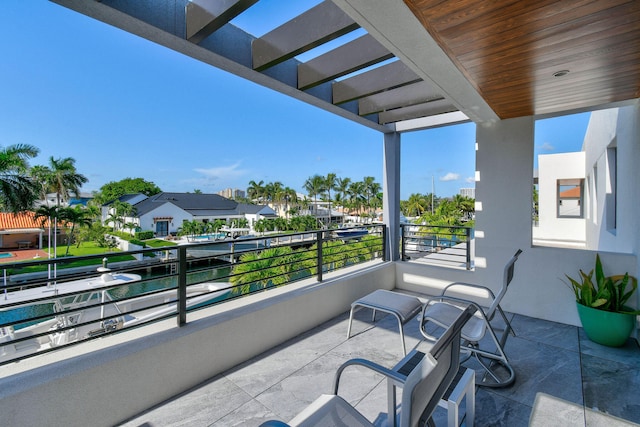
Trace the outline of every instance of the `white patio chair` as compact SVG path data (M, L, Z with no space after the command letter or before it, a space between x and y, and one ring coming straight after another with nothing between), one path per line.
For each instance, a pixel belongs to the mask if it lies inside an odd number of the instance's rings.
M344 363L335 374L333 394L322 395L287 424L280 421L267 421L260 427L337 427L346 426L350 427L361 426L370 427L374 425L338 394L340 376L347 367L357 365L371 369L387 377L390 403L394 413L387 414L395 422L395 386L403 387L399 418L401 427L413 427L427 423L432 426L431 415L453 381L459 368L461 333L464 324L472 318L476 308L471 306L460 312L449 328L439 337L429 352L421 358L415 367L406 375L402 369L392 370L365 359L352 359Z
M440 296L433 298L425 305L419 318L420 322L420 330L423 336L429 340L435 341L436 337L431 333L427 331L428 325L432 323L442 328L448 328L466 306L470 304L477 308L475 315L467 323L462 331L463 346L462 351L468 352L467 358L473 356L486 371L481 381L477 381L478 385L490 387L503 387L511 385L515 380L515 373L504 351L504 347L509 334L515 335L510 323L499 304L506 293L514 274L514 265L522 251L519 249L507 263L504 269L502 286L496 296L488 287L479 285L459 282L452 283L445 287ZM458 292L458 294L479 289L491 300L489 307L485 310L475 302L463 298L450 296L446 293ZM500 314L505 326L500 337L497 336L492 323L496 313ZM481 340L488 334L495 346L495 350L485 347L481 347Z

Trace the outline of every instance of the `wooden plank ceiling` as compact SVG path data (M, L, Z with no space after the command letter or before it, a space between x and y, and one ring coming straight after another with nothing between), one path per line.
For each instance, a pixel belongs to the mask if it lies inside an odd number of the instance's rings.
M640 97L640 1L546 0L527 1L509 0L459 0L453 1L431 0L404 0L416 17L501 119L552 113L572 109L577 110Z

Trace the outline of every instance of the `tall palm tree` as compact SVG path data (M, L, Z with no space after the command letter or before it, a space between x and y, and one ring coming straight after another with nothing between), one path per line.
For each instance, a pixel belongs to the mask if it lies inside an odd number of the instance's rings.
M336 184L336 190L341 195L340 199L344 201L347 197L348 189L351 183L351 179L349 178L338 178Z
M264 181L262 180L256 183L253 179L249 182L249 186L247 189L247 195L251 200L256 201L263 197L264 191Z
M51 258L51 239L52 235L51 230L51 224L54 223L54 234L53 232L54 248L53 257L57 258L57 227L60 214L58 206L48 206L44 205L35 210L34 220L40 220L42 227L46 223L48 223L48 258ZM51 264L48 264L48 278L51 279ZM53 269L54 267L54 277L56 274L57 265L54 262Z
M378 202L382 200L381 193L381 185L375 181L369 183L366 188L367 196L367 204L370 211L370 215L373 216L373 211L377 208L379 204Z
M36 165L30 168L29 174L38 186L39 190L39 195L41 200L46 200L47 195L51 187L51 179L52 175L51 170L49 167L42 165Z
M39 153L39 149L34 146L26 144L15 144L0 149L0 208L7 211L18 212L30 209L38 193L38 186L30 177L27 172L29 167L28 160L34 157Z
M335 173L328 173L324 180L325 191L327 191L329 206L329 216L330 216L329 220L331 221L331 205L332 203L331 190L335 190L337 187L337 177Z
M357 213L360 213L360 210L363 205L365 201L365 189L364 182L359 181L357 182L352 182L349 186L348 192L349 198L349 202L350 208L355 209Z
M376 183L375 182L375 178L371 176L365 176L363 180L363 189L364 195L366 199L366 205L369 210L370 206L370 200L371 198L379 189L376 191L374 187L375 187ZM378 186L379 188L379 183Z
M60 206L62 200L65 202L69 200L71 194L77 195L79 192L80 186L89 180L83 175L77 172L75 165L75 159L69 157L56 159L51 155L49 168L51 171L51 184L54 191L56 193L57 205Z
M71 223L71 229L70 229L67 241L67 247L65 252L65 256L69 256L69 250L76 226L87 226L91 225L92 221L88 213L84 208L78 207L74 208L69 207L65 208L59 209L60 218L64 221L67 226Z
M281 209L281 205L284 197L284 188L282 182L277 182L266 184L268 185L264 187L267 189L267 198L271 203L275 210L279 213Z
M419 216L423 214L427 210L428 206L428 202L423 194L415 193L410 195L409 199L407 201L404 205L405 207L405 212L404 212L406 216Z
M325 179L321 176L316 174L305 181L304 186L305 190L308 192L309 196L314 199L315 206L317 211L317 196L322 194L325 188Z
M292 204L295 205L297 204L298 200L297 194L295 190L289 187L285 187L283 190L283 200L285 203L285 209L287 220L289 217L290 211L290 207Z

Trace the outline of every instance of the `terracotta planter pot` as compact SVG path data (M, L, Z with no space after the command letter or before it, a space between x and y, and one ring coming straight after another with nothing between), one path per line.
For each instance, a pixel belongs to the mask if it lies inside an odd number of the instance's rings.
M577 303L578 313L585 332L589 339L595 342L606 346L617 347L624 345L635 326L636 318L636 314L631 314L612 312L600 310L582 305Z

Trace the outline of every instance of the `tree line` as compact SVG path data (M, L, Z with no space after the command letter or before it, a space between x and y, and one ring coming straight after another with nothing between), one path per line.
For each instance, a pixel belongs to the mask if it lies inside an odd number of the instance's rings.
M317 174L310 177L304 182L303 187L307 192L307 196L300 198L295 190L278 182L250 181L247 190L248 201L261 204L268 204L283 207L286 218L297 214L302 210L308 209L312 204L317 206L318 202L327 202L329 211L332 206L340 208L346 213L369 217L374 216L377 209L382 207L382 186L376 182L374 177L368 176L364 177L362 181L352 181L350 177L341 178L332 172L325 176Z
M68 203L72 195L79 195L80 187L89 180L77 171L74 158L49 158L48 164L29 167L29 161L40 153L37 147L26 144L14 144L0 149L0 210L7 212L18 212L33 209L35 201L39 199L46 200L47 195L53 192L56 196L55 206L42 206L36 210L37 217L44 222L47 218L55 224L71 224L71 235L76 231L75 227L86 228L87 237L100 235L102 228L94 224L101 217L98 206L114 200L109 221L116 228L135 230L136 224L124 222L124 218L136 215L132 205L115 200L120 196L133 193L141 193L151 196L162 191L158 186L141 178L129 178L105 184L94 196L94 200L87 207L71 209L63 206ZM288 230L302 231L319 227L314 216L300 213L321 202L327 203L329 212L332 207L341 209L345 213L367 218L375 217L377 211L382 205L382 187L372 176L366 176L360 181L352 181L349 177L342 178L333 173L325 175L316 174L306 179L303 186L308 195L300 198L295 190L278 182L250 181L247 188L248 202L273 205L283 210L285 221L277 219L258 221L257 231ZM431 194L411 194L408 200L401 201L401 211L406 217L416 218L415 222L436 225L459 225L473 218L474 200L458 195L450 199L440 199ZM195 230L186 230L189 234Z

